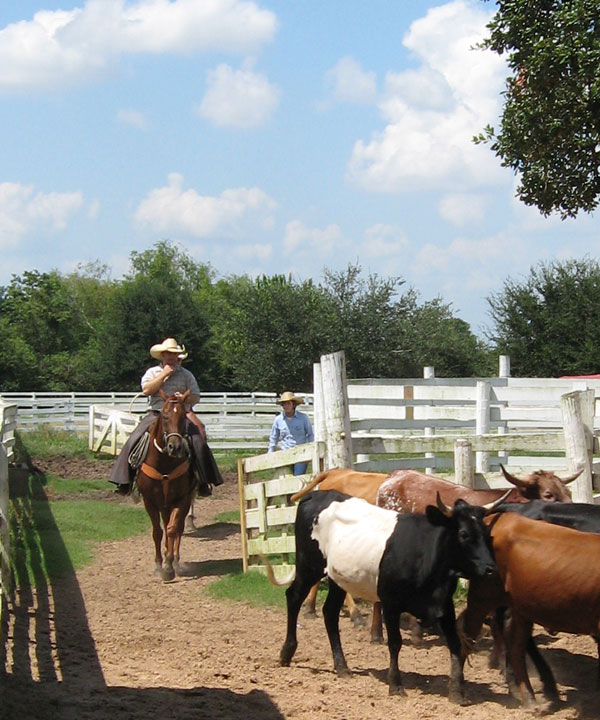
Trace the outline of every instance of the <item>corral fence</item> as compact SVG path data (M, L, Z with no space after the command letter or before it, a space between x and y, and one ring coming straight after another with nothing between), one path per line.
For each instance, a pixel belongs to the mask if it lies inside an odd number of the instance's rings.
M313 458L310 476L324 467L346 467L387 473L399 468L414 468L433 473L447 473L447 478L475 488L510 488L498 469L500 463L516 474L542 468L570 474L584 466L584 473L570 486L575 500L594 502L593 489L598 490L595 457L599 452L596 431L600 426L600 380L587 378L539 379L510 378L506 371L508 359L502 356L500 368L506 375L496 378L436 379L433 368L426 368L422 379L366 380L346 380L343 352L321 357L321 362L314 365L314 415L315 443L272 454L264 454L238 460L243 568L265 570L260 555L267 556L279 575L286 575L293 564L295 507L288 498L301 488L307 477L293 477L291 468L301 452L303 459Z
M5 627L4 619L7 608L7 604L10 585L10 544L9 521L9 462L13 459L14 451L17 408L15 404L9 405L0 404L0 635Z
M88 435L90 449L116 455L141 417L148 410L148 399L140 393L128 392L87 393L41 393L0 393L0 402L15 404L18 409L18 429L23 432L45 426L64 429ZM206 425L210 444L213 449L259 450L266 447L273 419L280 410L276 403L277 395L271 392L205 392L194 409ZM312 394L296 393L305 399L304 410L312 417Z

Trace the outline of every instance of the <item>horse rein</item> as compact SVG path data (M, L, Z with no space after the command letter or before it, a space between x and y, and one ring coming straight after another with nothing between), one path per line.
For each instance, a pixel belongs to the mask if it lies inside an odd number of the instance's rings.
M174 432L172 433L163 433L163 442L165 446L167 444L168 438L173 437L179 437L183 443L185 438L179 433ZM162 449L158 444L155 437L152 442L156 448L161 454L165 454L164 445Z

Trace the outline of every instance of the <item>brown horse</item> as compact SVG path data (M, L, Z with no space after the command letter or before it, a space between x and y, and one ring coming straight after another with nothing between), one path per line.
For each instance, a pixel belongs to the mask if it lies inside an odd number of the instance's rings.
M165 581L172 581L176 574L181 574L179 563L180 544L184 528L184 522L191 503L194 487L194 481L188 442L185 438L186 430L186 412L184 403L189 394L189 390L180 397L174 395L168 396L161 390L163 405L160 413L150 430L150 441L147 455L138 472L137 485L153 527L152 533L155 546L155 574ZM165 552L164 563L161 549L162 535L161 518L165 534Z

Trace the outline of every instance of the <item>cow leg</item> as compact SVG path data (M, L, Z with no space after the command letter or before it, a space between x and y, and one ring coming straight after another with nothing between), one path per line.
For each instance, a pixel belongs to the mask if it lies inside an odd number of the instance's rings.
M316 578L312 575L304 577L302 571L286 590L287 612L287 629L286 638L280 652L280 665L285 666L289 666L297 647L297 621L300 609L309 592L310 589L320 577L320 573Z
M362 616L351 594L347 592L345 599L345 603L350 616L351 621L355 627L364 627L364 622Z
M372 620L371 625L371 643L383 643L382 615L381 610L381 602L376 602L373 606Z
M504 592L501 582L498 580L490 590L489 580L481 581L473 577L469 583L467 605L456 623L462 645L461 660L462 667L468 655L472 652L475 642L478 637L486 617L491 612L499 605Z
M464 682L461 641L458 635L456 623L454 606L451 597L444 615L440 618L439 623L446 640L451 656L449 683L449 701L455 703L464 705L467 704L464 687Z
M423 627L420 621L414 616L409 614L409 625L411 636L411 642L413 646L417 647L421 645L423 641Z
M600 637L598 636L594 636L597 646L598 655L597 676L597 689L600 690Z
M395 603L382 602L383 618L386 627L388 642L389 661L388 682L390 695L400 695L405 696L406 692L402 684L402 680L398 664L398 658L402 645L402 639L400 629L400 609Z
M329 589L326 600L323 607L323 615L333 656L334 668L338 676L343 677L351 674L346 662L341 645L339 630L339 615L346 596L345 591L336 584L333 580L329 579Z
M551 669L542 656L532 636L530 635L526 645L526 651L536 668L542 682L544 697L553 705L559 704L559 695L554 676Z
M511 620L508 627L507 639L508 651L508 658L514 674L514 681L517 691L516 696L526 708L535 707L535 696L529 678L526 665L526 649L532 630L533 624L518 615L513 608ZM514 695L515 688L510 687Z
M305 604L306 606L305 610L304 615L310 617L316 617L316 600L320 582L317 582L311 587Z

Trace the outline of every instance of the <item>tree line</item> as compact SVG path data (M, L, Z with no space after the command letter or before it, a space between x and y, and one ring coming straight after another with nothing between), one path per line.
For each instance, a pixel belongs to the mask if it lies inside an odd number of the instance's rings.
M129 273L120 280L111 279L108 268L95 262L70 273L26 271L0 290L0 391L137 391L142 371L153 363L148 348L167 337L174 337L190 350L185 365L195 374L202 390L306 390L312 387L312 366L324 354L344 349L348 377L421 377L423 366L434 366L438 377L494 376L499 354L509 354L513 375L534 376L593 373L600 370L600 331L594 312L600 305L600 266L590 259L538 265L524 282L507 279L502 290L487 299L492 323L481 340L442 298L421 302L418 293L398 277L365 276L358 263L338 272L326 270L321 283L278 275L253 278L244 275L218 278L212 266L197 261L167 240L143 252L131 252Z

